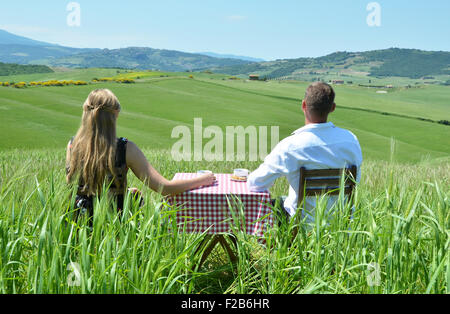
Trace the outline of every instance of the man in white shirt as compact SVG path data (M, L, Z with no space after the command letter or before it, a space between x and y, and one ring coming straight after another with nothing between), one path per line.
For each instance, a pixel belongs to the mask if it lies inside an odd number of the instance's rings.
M263 164L249 176L248 183L251 190L256 191L266 190L272 186L276 179L283 176L287 177L290 186L289 195L282 205L290 218L297 213L297 208L300 173L300 168L304 166L307 170L322 169L335 169L349 167L354 165L358 167L358 174L356 179L359 183L361 174L360 167L362 163L362 154L359 142L355 135L349 131L339 128L328 122L328 115L336 109L334 89L329 85L320 81L309 86L306 91L305 98L302 103L302 107L305 117L305 126L297 130L289 137L280 142L266 158ZM316 197L307 197L303 205L302 218L306 217L306 222L313 222ZM336 196L330 196L328 208L335 202Z

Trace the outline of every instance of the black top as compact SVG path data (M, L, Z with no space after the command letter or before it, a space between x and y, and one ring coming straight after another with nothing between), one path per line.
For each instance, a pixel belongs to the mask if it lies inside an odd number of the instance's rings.
M110 189L111 194L115 196L117 203L117 207L118 211L121 211L123 207L124 195L126 190L127 184L127 176L128 168L126 162L126 151L128 140L124 138L117 139L117 143L115 161L115 171L117 175L117 180L111 184ZM89 211L90 215L93 215L93 197L91 196L85 195L81 192L84 186L80 181L76 198L76 207L80 209L84 209ZM113 177L112 174L108 174L108 180L112 181ZM74 138L72 138L69 145L69 149L71 149ZM66 170L68 173L69 169L67 166Z

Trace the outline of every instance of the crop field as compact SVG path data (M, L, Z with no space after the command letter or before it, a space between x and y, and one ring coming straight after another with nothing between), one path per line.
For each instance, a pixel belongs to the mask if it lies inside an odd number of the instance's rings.
M33 86L24 88L0 87L0 276L0 293L436 293L449 294L450 281L450 126L438 122L450 119L450 86L421 85L415 88L396 87L378 95L376 89L353 86L335 86L338 108L329 118L335 125L351 130L360 140L364 157L361 182L357 189L353 220L346 219L349 207L336 205L327 218L322 201L316 211L316 225L302 224L296 239L290 237L294 224L268 229L263 246L253 238L236 230L238 262L232 266L223 251L217 250L201 269L193 267L198 259L194 253L202 235L185 234L170 223L176 209L167 207L164 199L149 190L130 173L129 184L144 191L145 205L141 208L129 201L121 220L111 211L106 199L100 199L96 206L93 231L83 222L73 223L69 187L65 184L64 167L65 147L80 125L83 101L94 88L109 88L119 97L122 109L118 122L118 135L129 138L142 148L149 161L168 179L178 172L194 172L202 168L223 174L242 167L254 170L259 162L174 162L169 151L177 139L170 138L173 128L182 125L193 129L194 118L202 118L203 126L279 126L281 140L305 124L300 103L309 82L253 82L229 79L226 75L199 73L126 72L120 69L81 69L53 73L0 77L0 81L23 82L54 80L84 80L89 85L52 87ZM279 180L271 191L273 197L287 194L287 181ZM124 78L136 80L132 85L113 82L91 82L95 78ZM80 281L75 285L69 284L75 270L71 265L79 267Z

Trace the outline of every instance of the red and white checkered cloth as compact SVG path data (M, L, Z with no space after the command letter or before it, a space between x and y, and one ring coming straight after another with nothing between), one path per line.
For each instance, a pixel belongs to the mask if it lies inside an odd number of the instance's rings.
M234 209L235 217L239 218L238 208L243 208L245 222L246 232L251 235L262 237L267 225L273 226L273 220L272 211L270 207L270 195L268 191L264 193L256 193L249 190L246 182L239 182L231 181L231 174L216 174L217 182L214 186L204 187L186 192L170 199L170 203L178 206L177 221L179 228L186 226L186 232L190 233L195 232L201 233L207 231L208 234L226 233L232 231L233 217L230 207ZM199 174L185 173L180 173L175 175L174 180L179 180L195 178Z

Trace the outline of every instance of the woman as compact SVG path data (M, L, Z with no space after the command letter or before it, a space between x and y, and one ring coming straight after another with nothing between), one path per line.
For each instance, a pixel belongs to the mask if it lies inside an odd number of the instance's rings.
M74 179L78 179L78 190L76 201L77 208L89 211L91 217L93 213L93 197L99 194L104 186L108 186L110 193L115 197L119 212L123 207L123 202L127 187L127 174L129 168L143 182L151 189L164 195L175 195L202 186L212 185L215 181L214 175L210 174L203 175L191 180L168 180L158 173L150 164L142 152L134 143L123 138L117 139L116 134L116 121L122 108L117 98L109 89L100 89L92 91L83 105L83 113L81 126L76 135L68 144L66 159L67 182L71 183Z

